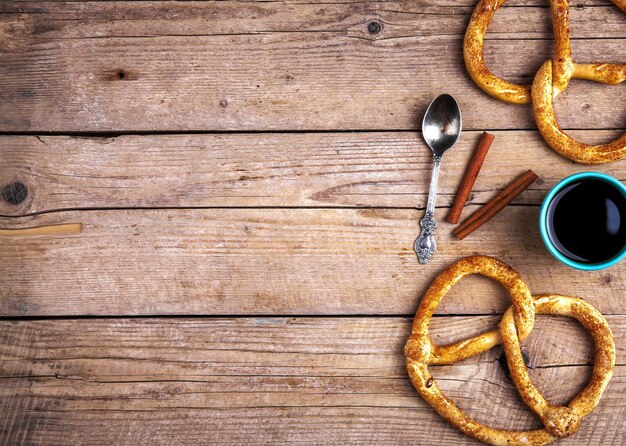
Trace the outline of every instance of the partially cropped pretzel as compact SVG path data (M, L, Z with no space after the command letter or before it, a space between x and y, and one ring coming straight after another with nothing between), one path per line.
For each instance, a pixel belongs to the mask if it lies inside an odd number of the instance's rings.
M547 143L558 153L574 161L584 164L596 164L616 161L626 157L626 132L619 138L610 143L602 145L590 145L575 140L563 132L556 121L553 108L552 81L554 67L552 61L546 61L536 74L532 87L532 97L534 113L538 129ZM580 67L575 63L575 68ZM626 74L626 64L624 70Z
M596 407L612 375L615 361L615 348L612 334L605 319L597 309L581 299L558 295L532 295L520 275L507 265L491 257L473 256L464 259L450 266L435 279L422 299L413 324L412 333L405 347L408 371L411 381L422 397L445 419L467 435L492 445L516 445L539 446L576 433L582 419ZM428 370L429 364L450 364L484 352L501 343L503 345L512 380L525 403L538 415L544 425L543 429L528 431L514 431L491 428L475 421L462 412L454 403L445 396ZM535 314L548 314L573 317L592 334L596 345L595 361L591 379L585 388L566 406L550 405L530 379L520 351L520 342L528 336L533 327ZM513 304L505 313L498 329L446 346L435 346L427 334L431 318L440 302L447 292L464 277L471 274L480 274L496 280L506 288L511 296Z
M537 73L532 86L512 83L493 75L485 64L483 58L484 36L495 13L505 0L480 0L473 13L465 35L464 44L464 58L467 69L474 82L487 93L503 101L518 104L533 103L535 119L539 129L547 143L556 151L566 157L583 164L598 164L623 159L626 155L626 134L609 144L593 146L581 143L566 135L559 127L554 116L553 102L560 92L566 89L571 79L584 79L614 85L618 84L626 80L626 64L576 64L572 60L569 32L569 0L550 0L555 47L552 60L545 63ZM612 0L617 7L626 13L626 0Z

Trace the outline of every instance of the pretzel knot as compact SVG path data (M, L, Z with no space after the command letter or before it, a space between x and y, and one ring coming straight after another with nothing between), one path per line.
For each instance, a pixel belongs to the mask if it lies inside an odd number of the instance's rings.
M507 265L491 257L473 256L460 260L441 273L433 282L422 299L413 323L412 333L405 347L408 372L414 386L427 403L431 405L441 416L464 433L486 443L496 445L543 445L576 432L582 419L596 407L612 375L615 361L615 346L611 331L605 319L597 309L581 299L554 294L550 295L532 295L520 275ZM515 431L495 429L479 423L467 416L450 400L442 392L428 370L429 364L451 364L488 350L501 343L503 345L512 380L526 405L536 413L544 424L544 429L528 431ZM536 313L574 317L593 337L596 347L592 378L584 389L566 406L557 406L549 404L531 380L522 357L520 343L531 333ZM498 329L447 346L435 346L428 336L428 328L431 318L442 299L451 288L464 277L472 274L480 274L495 280L506 288L512 299L512 305L504 314Z
M598 164L619 160L626 157L626 133L612 143L601 145L590 145L579 142L564 133L556 121L554 114L553 101L568 85L571 79L585 79L612 85L618 84L626 80L626 64L577 64L572 61L569 26L569 0L550 0L555 45L553 59L545 62L537 73L532 86L512 83L493 75L485 64L483 58L484 36L495 13L505 0L480 0L473 13L465 35L464 44L464 58L467 69L474 82L483 90L494 97L506 102L521 104L533 103L533 109L536 123L547 144L560 154L574 161L585 164ZM620 9L626 13L626 0L611 0Z

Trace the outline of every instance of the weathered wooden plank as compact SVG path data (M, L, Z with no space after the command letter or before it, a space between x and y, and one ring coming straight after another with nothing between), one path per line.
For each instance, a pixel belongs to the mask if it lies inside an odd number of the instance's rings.
M0 313L7 315L59 315L98 314L102 315L183 314L410 314L415 310L418 299L437 272L461 257L478 253L498 257L518 269L534 292L556 292L584 297L608 314L624 313L623 297L626 289L625 262L607 271L583 273L557 263L542 246L537 227L539 207L511 206L463 242L451 239L452 225L440 222L437 254L427 266L418 265L412 247L422 213L410 210L234 209L87 211L54 213L22 218L0 218L3 227L21 227L74 222L83 224L82 234L58 236L4 236L0 245ZM454 293L464 299L449 298L442 304L443 313L490 313L503 311L507 305L497 288L475 279L465 283Z
M260 130L331 129L413 129L431 98L445 90L461 100L467 129L535 128L529 109L496 102L478 89L468 78L461 59L462 32L471 9L471 2L461 8L435 6L421 14L422 5L371 2L329 5L292 5L249 3L233 17L242 2L140 3L129 2L110 4L87 2L68 5L69 11L54 4L18 2L4 7L0 59L0 131ZM503 11L487 50L487 59L494 71L514 80L528 82L539 65L549 57L552 45L547 37L547 9L513 7ZM626 112L613 105L626 102L626 89L576 81L559 101L559 120L565 128L621 128L626 120ZM623 53L624 15L610 7L574 8L573 31L586 38L572 41L576 61L616 62ZM382 31L372 36L367 25L374 19L383 24ZM531 24L527 35L519 28Z
M27 29L8 29L10 36L48 39L63 38L95 38L137 36L137 29L147 36L165 36L174 35L197 36L248 33L289 32L330 32L343 31L374 36L366 27L372 20L381 23L381 37L400 37L408 35L437 35L464 34L467 22L476 4L477 0L441 1L381 1L317 2L259 2L224 1L208 5L204 2L186 1L139 2L129 1L114 1L66 3L62 8L50 2L7 1L0 5L0 14L23 14L21 23L28 24ZM552 29L548 5L541 0L507 0L490 25L486 39L518 38L522 35L528 38L552 39ZM620 11L609 1L595 1L590 2L572 1L570 17L573 39L592 38L626 38ZM433 26L433 19L440 26Z
M247 3L281 3L288 6L317 5L334 5L341 4L346 5L351 4L374 3L360 0L321 0L314 2L307 0L243 0L240 2L244 5ZM572 0L569 5L576 8L609 6L612 5L611 0ZM549 7L541 0L508 0L502 8L511 7L532 6ZM104 4L114 2L114 0L48 0L45 2L49 4L58 3L62 3L70 5L72 3L84 3L88 1ZM192 4L193 0L119 0L119 3L126 2L136 2L143 1L144 3L163 4L176 2ZM475 6L475 0L446 0L448 1L435 3L443 6ZM414 0L412 4L423 6L428 6L434 3L427 0ZM396 0L378 0L378 3L387 4L403 4ZM25 0L12 0L12 3L29 4L36 2Z
M49 136L32 137L10 136L0 137L0 189L18 181L27 186L29 194L24 201L16 205L0 198L0 215L23 215L53 210L127 207L342 206L425 207L431 168L431 152L416 132L376 133L249 134L124 136L108 138ZM495 132L496 140L478 180L472 199L472 203L484 203L525 168L532 168L543 179L516 200L516 204L540 204L547 190L563 177L579 171L580 166L567 162L547 147L535 131ZM450 205L480 133L466 131L453 151L447 153L439 190L439 206ZM575 137L592 142L613 139L620 131L574 131ZM615 163L586 169L606 172L626 181L626 163Z
M409 383L403 363L402 348L411 328L407 318L240 318L236 319L136 319L28 321L0 323L0 423L4 440L12 444L52 444L77 442L81 444L198 444L273 443L322 444L331 440L346 444L424 444L435 436L442 445L475 444L440 419L417 395ZM499 348L457 365L431 368L439 386L465 410L480 421L502 428L524 429L539 426L531 412L523 406L512 385L498 365ZM593 347L581 328L567 319L540 317L525 346L533 364L532 377L551 402L563 404L581 388L589 376ZM625 350L618 344L616 372L599 407L584 421L579 432L561 444L619 444L626 433L624 392L626 388ZM441 344L493 327L498 317L443 317L433 320L432 335ZM623 338L626 327L624 316L608 318L617 340Z

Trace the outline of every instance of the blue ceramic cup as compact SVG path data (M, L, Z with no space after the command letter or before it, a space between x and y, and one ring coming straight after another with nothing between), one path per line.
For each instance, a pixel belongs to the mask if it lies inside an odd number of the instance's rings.
M554 245L548 233L548 212L550 204L557 194L569 185L575 182L586 179L592 179L604 181L612 185L623 195L626 201L626 186L614 177L602 173L594 172L581 172L565 178L554 186L542 202L539 220L540 233L544 244L550 253L557 259L564 264L577 269L591 271L605 269L615 264L626 257L626 245L612 258L600 263L581 263L564 256Z

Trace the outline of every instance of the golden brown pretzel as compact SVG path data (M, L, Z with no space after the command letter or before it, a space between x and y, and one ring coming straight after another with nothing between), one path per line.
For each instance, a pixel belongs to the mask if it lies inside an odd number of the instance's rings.
M480 0L473 13L465 35L464 44L464 58L467 69L474 82L487 93L506 102L521 104L533 102L536 122L545 140L555 151L575 161L587 164L598 164L617 160L626 157L626 136L606 145L592 146L578 142L564 134L555 122L552 104L557 95L566 88L572 78L589 80L614 85L626 81L626 64L575 64L572 60L569 32L569 0L551 0L552 24L555 42L554 54L549 67L545 69L547 62L536 75L531 94L531 86L511 83L492 74L484 63L483 56L484 36L495 13L505 0ZM626 13L626 0L612 0L617 7Z
M531 295L520 275L507 265L491 257L473 256L461 260L442 272L433 282L422 299L415 318L411 335L405 347L408 373L414 386L425 400L445 419L466 434L486 443L496 445L545 445L559 438L571 435L578 429L581 419L596 407L612 375L615 359L615 348L612 334L605 320L598 310L581 299L558 295ZM546 428L529 431L512 431L492 428L477 422L467 416L450 400L443 394L428 370L428 364L449 364L483 352L502 342L504 348L512 379L524 401L541 419ZM568 316L577 319L592 335L596 344L596 353L592 378L586 387L566 406L554 406L549 404L530 379L520 351L520 343L532 329L535 314L550 314ZM428 327L432 316L442 298L464 276L476 273L484 275L500 282L512 296L513 304L504 314L499 329L447 346L435 346L428 336Z
M480 0L474 10L464 38L464 58L466 67L470 75L476 84L487 93L503 101L518 104L531 103L530 85L518 85L500 78L492 74L485 64L483 57L484 37L495 13L506 0ZM561 91L566 88L569 81L568 74L571 70L571 50L569 36L568 21L559 14L552 14L552 23L555 34L555 58L561 74L555 84ZM554 12L556 2L551 3ZM561 26L565 22L565 27Z
M599 145L590 145L577 141L565 134L556 121L553 104L552 81L553 62L548 60L541 66L536 75L532 87L532 99L535 119L537 126L545 141L558 153L574 161L584 164L600 164L619 160L626 157L626 132L619 138L607 144ZM626 78L626 65L624 65L624 78ZM580 65L574 64L576 71Z

